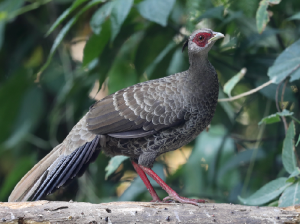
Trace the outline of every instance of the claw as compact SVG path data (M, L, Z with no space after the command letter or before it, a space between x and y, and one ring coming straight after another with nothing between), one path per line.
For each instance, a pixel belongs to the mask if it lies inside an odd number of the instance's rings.
M163 202L169 203L172 202L168 200L172 200L174 202L184 203L187 204L191 204L195 205L199 207L201 203L205 203L206 201L207 200L197 199L191 199L179 196L180 195L171 195L173 196L168 196L163 199Z

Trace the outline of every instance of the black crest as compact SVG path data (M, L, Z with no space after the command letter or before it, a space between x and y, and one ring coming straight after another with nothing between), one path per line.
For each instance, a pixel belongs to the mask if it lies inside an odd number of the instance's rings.
M188 43L189 39L187 39L184 43L182 47L182 53L187 46L188 48Z

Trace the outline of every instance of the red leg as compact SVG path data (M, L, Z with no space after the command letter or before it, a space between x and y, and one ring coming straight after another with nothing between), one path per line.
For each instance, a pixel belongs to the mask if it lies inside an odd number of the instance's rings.
M158 202L156 201L161 201L156 192L152 186L149 180L144 172L137 163L135 163L132 159L131 162L136 171L141 178L147 188L153 199L152 201Z
M191 199L179 196L176 192L165 183L152 169L145 167L141 165L138 165L139 167L153 179L170 195L162 200L165 201L166 201L170 199L183 203L193 204L198 206L198 203L204 203L207 201L200 199Z

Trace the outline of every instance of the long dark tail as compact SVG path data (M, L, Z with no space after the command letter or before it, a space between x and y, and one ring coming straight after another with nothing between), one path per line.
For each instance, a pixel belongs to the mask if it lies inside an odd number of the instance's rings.
M85 171L88 166L99 154L100 150L96 150L99 141L99 137L97 135L92 142L88 142L84 145L75 150L74 152L67 156L62 157L57 159L54 164L49 167L40 178L41 179L40 184L36 189L36 190L28 200L40 200L44 196L53 193L57 189L64 185L70 180L77 176L81 176Z
M39 200L43 197L54 192L56 190L62 186L66 184L76 176L81 176L85 171L89 164L95 160L98 155L100 151L99 142L99 136L96 136L91 142L87 142L82 146L77 149L69 155L65 156L61 155L55 158L55 153L50 153L42 160L31 169L22 179L15 188L9 197L9 201L28 201ZM45 167L46 164L41 164L46 162L47 164L54 159L55 159L50 165L47 169L42 172L41 167ZM30 186L25 182L31 182Z
M15 187L8 199L9 202L16 201L38 200L47 195L52 193L60 187L66 184L76 176L82 175L90 163L96 159L100 151L100 146L99 142L100 136L90 133L85 127L85 116L74 127L63 143L57 146L27 173L19 182Z

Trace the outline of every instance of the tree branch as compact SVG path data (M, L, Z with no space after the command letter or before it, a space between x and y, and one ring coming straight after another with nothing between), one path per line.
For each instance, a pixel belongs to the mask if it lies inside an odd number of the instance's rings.
M287 78L286 80L283 87L281 96L281 100L280 104L281 102L281 107L283 107L284 97L284 95L286 87L288 80ZM287 132L288 128L287 122L285 117L283 116L281 117L284 124L285 132Z
M280 112L281 112L282 105L284 97L285 86L286 86L287 82L285 82L285 85L283 88L281 95L281 99L280 106L278 100L279 91L280 87L284 81L283 79L278 85L276 89L275 99L277 111ZM284 116L282 116L280 117L284 125L285 131L286 134L288 128L286 120Z
M33 224L42 223L131 223L222 223L260 223L298 223L300 220L299 214L300 210L299 206L293 206L286 208L262 207L247 206L228 204L220 204L210 203L202 204L198 207L193 205L172 203L136 202L116 202L96 204L75 202L60 202L39 201L35 202L0 203L0 223L29 223Z
M238 95L233 97L220 99L219 98L218 102L233 101L242 97L250 95L260 90L269 85L273 83L272 80L269 80L269 81L261 85L256 88L244 93Z

